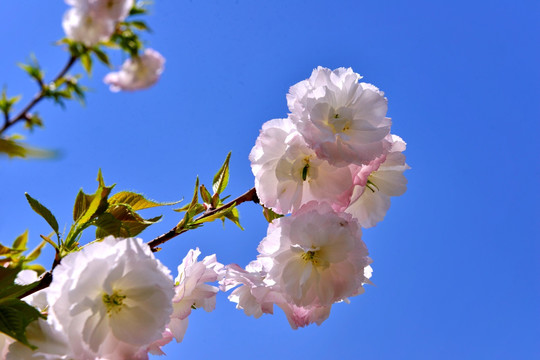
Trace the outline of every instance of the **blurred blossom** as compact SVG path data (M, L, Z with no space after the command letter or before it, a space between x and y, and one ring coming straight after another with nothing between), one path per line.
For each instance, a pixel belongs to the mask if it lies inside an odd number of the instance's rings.
M116 92L121 90L126 91L133 91L147 88L153 85L159 80L160 76L164 69L165 60L163 56L153 49L146 49L143 55L126 60L123 64L119 72L112 72L106 75L104 79L105 83L110 85L110 90Z

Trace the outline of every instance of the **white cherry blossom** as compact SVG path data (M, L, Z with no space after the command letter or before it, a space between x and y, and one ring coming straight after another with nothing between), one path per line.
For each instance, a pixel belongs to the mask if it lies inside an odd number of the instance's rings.
M155 341L160 339L172 312L173 282L168 270L154 256L148 246L139 239L119 239L108 237L101 241L90 244L80 251L70 254L63 258L61 264L55 268L51 285L47 291L47 298L50 305L48 322L68 336L68 344L75 359L105 358L110 359L147 359L147 347Z
M164 69L165 60L163 56L153 49L146 49L142 55L128 59L123 64L119 72L112 72L106 75L104 79L105 83L110 85L110 90L116 92L121 90L126 91L133 91L147 88L153 85L159 80L160 76Z
M291 119L305 139L308 145L315 150L318 156L328 161L335 166L346 166L350 164L364 165L368 163L385 152L389 146L385 138L390 132L391 120L386 117L387 107L387 101L382 91L370 84L357 81L362 77L350 69L340 68L332 70L318 66L313 72L309 79L302 81L291 87L287 98Z

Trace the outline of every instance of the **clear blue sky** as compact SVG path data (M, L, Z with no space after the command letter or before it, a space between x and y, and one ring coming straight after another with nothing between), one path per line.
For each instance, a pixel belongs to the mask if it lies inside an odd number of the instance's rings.
M247 156L264 121L286 116L286 94L290 86L308 77L315 66L350 67L383 90L389 98L389 115L393 120L393 132L408 142L409 188L404 196L394 199L386 220L363 234L374 262L373 285L349 304L337 304L325 324L293 331L280 311L257 320L245 316L220 293L214 313L194 312L183 344L165 347L170 358L299 359L540 359L540 280L539 209L540 55L539 1L392 1L336 0L332 1L156 0L147 19L154 32L144 39L168 59L161 83L149 90L131 94L111 94L101 80L108 70L98 66L92 78L83 82L92 89L85 108L70 103L65 111L45 103L38 107L47 127L27 136L33 145L61 150L61 158L50 161L0 160L0 240L6 244L28 228L33 242L49 230L45 222L31 211L23 195L26 191L52 209L61 223L69 227L74 199L79 187L93 193L97 171L101 168L107 183L117 183L117 190L136 190L162 202L188 198L197 175L208 185L227 153L232 150L230 192L235 197L254 185ZM56 73L68 55L50 43L62 37L61 18L67 7L62 1L1 1L0 83L12 94L22 93L28 101L36 87L15 65L34 52L50 76ZM198 246L205 256L215 252L221 262L245 265L256 256L256 246L265 235L267 226L256 205L249 204L239 207L245 232L229 225L212 224L182 236L164 246L159 258L175 272L188 249ZM171 228L180 219L171 209L163 209L164 221L140 235L147 241ZM114 52L111 59L118 64L124 59Z

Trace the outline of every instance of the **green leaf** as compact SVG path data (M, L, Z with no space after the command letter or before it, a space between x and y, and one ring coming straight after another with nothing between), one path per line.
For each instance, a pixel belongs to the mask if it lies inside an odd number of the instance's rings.
M214 177L213 182L213 192L218 195L221 194L228 184L229 178L229 163L231 152L229 152L223 164Z
M107 54L100 49L100 48L96 46L92 50L96 56L101 62L110 67L111 65Z
M266 220L270 223L275 219L283 217L283 215L277 213L273 211L273 210L269 208L263 207L263 214Z
M12 248L17 250L24 251L26 250L26 246L28 239L28 230L26 230L23 234L19 235L14 241L12 245Z
M245 229L241 226L239 218L239 212L237 208L236 207L232 207L230 211L225 214L225 217L230 220L235 224L242 230L244 230Z
M59 238L59 232L58 223L56 219L49 209L48 209L32 197L27 193L25 193L27 200L34 211L44 218L54 231Z
M39 245L34 248L29 254L25 256L25 260L29 262L35 260L40 256L42 248L45 246L46 242L47 241L42 241Z
M17 297L25 293L29 290L33 288L38 285L39 281L26 285L21 285L15 284L15 280L18 274L22 269L21 264L15 267L9 268L0 267L0 302L4 299Z
M129 13L129 16L142 14L146 14L147 12L148 11L143 8L139 7L138 8L135 4L131 9Z
M89 53L87 52L86 52L80 55L81 64L89 76L91 75L92 69L92 59Z
M27 158L51 158L56 157L57 153L53 151L45 150L31 147L26 144L7 138L0 138L0 154L7 154L10 158L14 157Z
M110 193L115 185L109 187L105 186L104 182L102 177L101 170L99 170L97 179L98 183L98 188L93 195L89 195L83 194L86 196L85 201L87 201L87 206L83 206L86 208L82 214L77 218L76 222L81 225L86 223L96 217L105 212L108 206L108 202L107 200ZM80 210L76 211L80 213ZM76 204L77 207L77 201Z
M28 325L39 318L45 318L38 310L21 300L14 298L4 300L0 300L0 331L4 333L31 348L36 350L36 347L30 344L25 334L25 330Z
M111 235L118 237L132 237L137 235L147 228L147 227L161 220L161 216L149 219L144 219L128 206L121 204L117 205L111 205L108 210L97 218L94 224L97 228L96 233L96 238L102 238L106 236Z
M149 31L152 31L150 29L145 22L141 21L132 21L128 23L138 30L151 32Z
M109 204L123 204L128 205L135 211L149 208L174 205L179 203L182 201L173 202L161 203L150 200L145 198L144 195L132 192L126 191L122 191L115 194L109 198Z
M212 202L212 197L210 193L203 184L200 187L200 193L203 200L206 204L211 204Z

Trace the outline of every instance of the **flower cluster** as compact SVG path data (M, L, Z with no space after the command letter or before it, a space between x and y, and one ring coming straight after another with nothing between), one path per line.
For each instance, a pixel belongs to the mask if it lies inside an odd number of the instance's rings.
M409 168L402 153L406 145L400 137L390 134L391 120L386 116L387 100L379 89L370 84L359 82L360 76L349 69L341 68L334 70L320 67L314 70L310 78L292 86L287 97L290 114L286 119L275 119L265 123L250 155L256 190L262 204L276 213L289 216L277 219L270 224L266 238L260 244L258 258L243 269L237 265L229 265L221 288L228 290L239 285L228 298L247 314L258 317L265 313L272 313L274 303L282 308L293 328L314 323L320 324L328 317L332 304L362 293L364 284L370 283L371 271L367 248L361 239L361 227L371 227L383 219L390 205L390 197L401 195L406 189L406 180L402 173Z
M91 47L101 41L107 41L113 33L117 23L124 20L128 15L130 10L134 4L134 0L66 0L67 4L73 6L65 13L62 24L67 37L75 41L81 42L87 46Z
M110 90L116 92L121 90L126 91L133 91L147 88L153 85L159 80L160 76L164 69L165 58L159 53L152 49L146 49L142 55L128 59L123 63L119 72L112 72L106 75L104 79L105 83L110 85Z
M29 342L38 348L34 351L18 342L11 343L5 359L9 360L32 359L75 359L79 360L108 359L148 359L148 353L163 354L160 347L175 338L180 341L187 325L187 318L192 306L200 306L209 311L214 309L216 288L204 283L219 280L223 265L216 262L215 255L206 258L201 262L196 261L199 251L191 250L179 269L180 274L174 283L169 270L156 259L148 246L139 239L131 238L123 239L107 237L63 258L60 265L54 269L52 285L24 300L47 314L47 320L41 319L29 325L26 332Z

